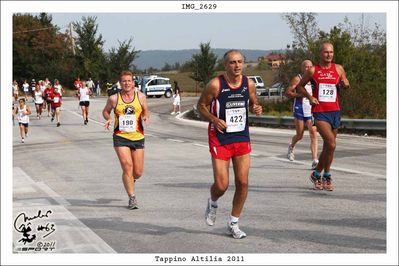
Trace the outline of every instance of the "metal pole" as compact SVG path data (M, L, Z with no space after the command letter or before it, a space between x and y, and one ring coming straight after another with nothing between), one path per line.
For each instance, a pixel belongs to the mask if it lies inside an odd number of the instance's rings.
M70 40L71 40L72 52L74 56L76 55L75 50L75 45L74 40L72 34L72 23L70 23L69 26Z

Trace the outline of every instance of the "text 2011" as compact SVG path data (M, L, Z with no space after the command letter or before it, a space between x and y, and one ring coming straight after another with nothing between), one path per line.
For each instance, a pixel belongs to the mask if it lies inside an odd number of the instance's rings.
M227 262L244 262L244 256L227 256Z

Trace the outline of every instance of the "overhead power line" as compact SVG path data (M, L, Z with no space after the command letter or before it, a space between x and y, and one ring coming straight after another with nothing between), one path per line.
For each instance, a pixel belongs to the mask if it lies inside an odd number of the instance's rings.
M49 29L57 29L57 27L56 27L52 26L54 27L49 27L34 29L30 30L20 31L13 32L13 34L24 33L30 32L41 31ZM67 28L67 26L63 26L65 27L60 28L60 30L66 28Z

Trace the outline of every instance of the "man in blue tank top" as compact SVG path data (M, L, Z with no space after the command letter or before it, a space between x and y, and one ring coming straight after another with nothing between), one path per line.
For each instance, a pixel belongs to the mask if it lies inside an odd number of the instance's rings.
M312 157L312 162L311 167L314 171L318 163L317 154L317 129L315 125L313 125L313 118L311 110L311 105L308 99L298 92L297 86L302 78L303 73L312 67L313 63L309 60L304 60L301 65L302 74L299 74L291 79L289 86L287 87L285 95L290 98L294 98L293 111L296 134L292 138L291 142L288 147L287 157L290 161L294 161L295 158L294 153L295 145L302 139L304 134L305 124L309 131L310 141L310 145ZM304 86L309 94L312 94L313 85L310 82Z
M239 230L238 221L246 199L248 190L248 177L250 162L250 154L251 150L248 121L248 111L250 110L257 115L262 114L262 108L257 101L255 91L255 84L242 74L244 62L244 58L240 51L236 50L228 50L223 57L225 69L225 73L213 79L208 83L199 100L197 106L200 113L209 123L208 131L210 152L212 157L212 161L214 177L214 182L210 190L211 196L208 200L205 216L206 223L211 226L214 225L216 219L217 201L227 190L229 183L229 163L231 158L235 174L235 181L236 187L233 202L233 207L228 222L227 227L229 234L238 239L247 236L240 228Z

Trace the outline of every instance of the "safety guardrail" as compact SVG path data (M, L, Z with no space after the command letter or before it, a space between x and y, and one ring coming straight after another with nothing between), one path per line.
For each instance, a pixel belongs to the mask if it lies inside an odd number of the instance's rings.
M386 131L386 119L353 119L341 118L341 127L345 129L364 130L382 131ZM275 116L261 116L249 115L249 122L255 124L267 126L267 125L278 126L294 126L294 118L286 116L279 117ZM199 114L195 104L193 110L199 118Z
M341 118L341 127L347 129L365 130L386 131L386 119L351 119ZM249 115L249 122L252 123L263 125L286 126L294 126L294 118L285 116L281 117L271 116L259 116Z

